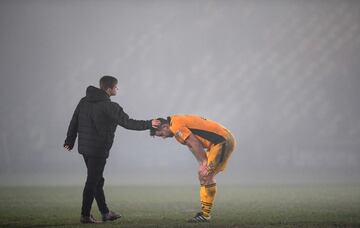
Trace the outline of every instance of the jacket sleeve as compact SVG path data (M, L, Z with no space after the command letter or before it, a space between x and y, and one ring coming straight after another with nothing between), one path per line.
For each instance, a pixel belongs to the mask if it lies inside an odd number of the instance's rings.
M76 108L74 112L68 128L67 135L66 139L65 140L64 145L67 145L72 149L75 143L76 138L77 136L78 128L78 124L79 108L82 102L82 100L80 100L80 101Z
M111 102L107 109L107 113L113 121L114 121L119 125L127 129L132 130L146 130L151 128L152 126L151 120L137 120L129 118L128 114L124 112L123 108L115 102Z

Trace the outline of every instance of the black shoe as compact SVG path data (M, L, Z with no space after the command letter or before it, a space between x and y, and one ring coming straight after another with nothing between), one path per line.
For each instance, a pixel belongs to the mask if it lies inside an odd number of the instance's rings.
M202 213L204 212L198 212L195 216L187 221L187 222L192 223L205 223L210 222L211 216L206 216Z
M85 216L81 215L80 220L81 223L86 224L99 224L103 222L96 220L92 215L88 216Z
M103 214L102 215L102 221L111 221L121 218L121 215L116 213L112 211L107 212L109 213Z

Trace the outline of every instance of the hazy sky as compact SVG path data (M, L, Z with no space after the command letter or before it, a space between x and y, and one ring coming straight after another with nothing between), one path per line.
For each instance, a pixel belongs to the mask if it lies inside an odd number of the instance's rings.
M219 176L219 182L232 183L278 181L359 181L360 161L360 1L303 0L171 1L127 1L61 0L57 1L37 0L0 0L0 7L0 103L1 107L0 134L0 173L1 183L33 184L82 183L85 176L85 166L76 148L71 154L61 149L70 119L80 98L84 96L87 85L97 85L101 75L113 75L119 79L119 94L111 99L119 103L130 116L136 119L147 119L180 113L197 114L220 122L235 134L238 146L229 163L227 171ZM119 126L105 173L110 183L197 183L195 160L187 148L170 139L165 140L149 137L148 131L140 132L124 130Z

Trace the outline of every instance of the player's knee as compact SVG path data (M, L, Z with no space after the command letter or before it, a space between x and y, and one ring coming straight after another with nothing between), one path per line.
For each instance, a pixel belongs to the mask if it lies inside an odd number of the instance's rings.
M198 176L199 180L203 178L203 176L201 172L199 170L198 172Z
M201 173L197 174L199 175L199 180L201 180L206 181L207 177L207 176Z
M200 182L203 181L204 178L203 178L201 174L200 175L199 173L198 178Z
M105 178L104 180L103 176L97 184L97 187L103 187L104 185Z
M201 185L205 185L206 183L206 178L205 180L204 176L202 176L199 172L199 176L198 177Z
M207 181L203 179L200 181L200 183L202 186L206 186L207 185Z
M85 184L85 188L88 189L95 189L97 184L97 182L91 180L87 180Z
M209 176L205 176L203 179L203 180L205 184L206 185L207 185L211 184L216 183L215 178L213 175L207 175Z
M88 175L85 185L86 186L89 188L93 188L98 186L99 185L103 185L104 183L104 179L103 177L89 176Z

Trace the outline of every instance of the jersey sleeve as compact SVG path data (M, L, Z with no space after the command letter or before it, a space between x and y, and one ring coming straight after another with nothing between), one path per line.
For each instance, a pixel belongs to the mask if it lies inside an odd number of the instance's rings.
M171 125L171 130L175 136L175 137L180 143L184 144L186 139L189 137L192 132L186 127L184 126L179 126L173 125L172 127Z

